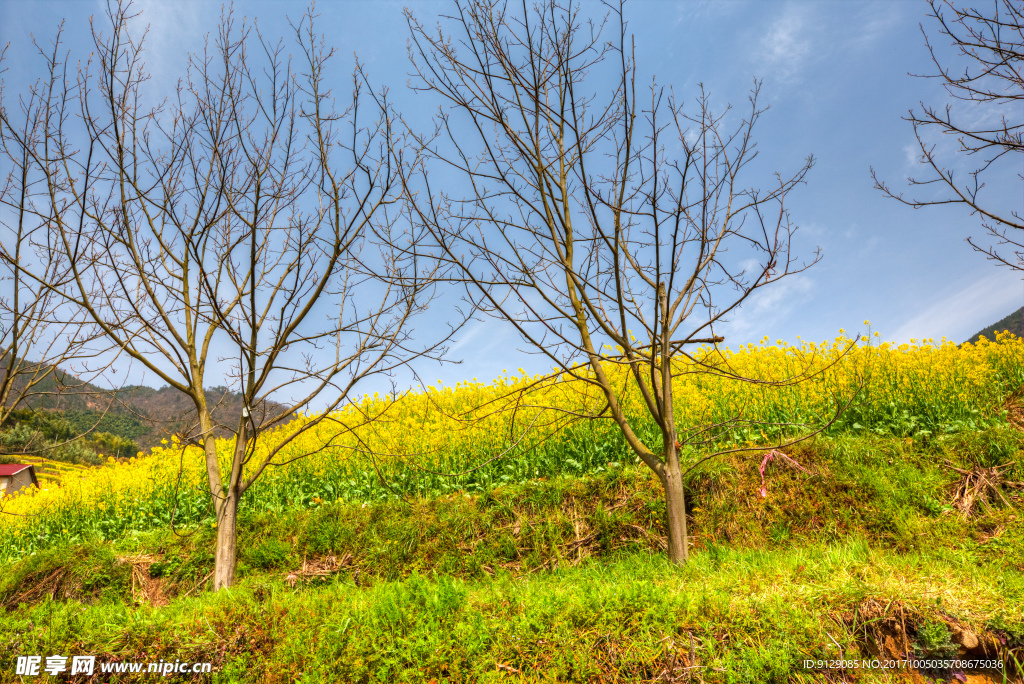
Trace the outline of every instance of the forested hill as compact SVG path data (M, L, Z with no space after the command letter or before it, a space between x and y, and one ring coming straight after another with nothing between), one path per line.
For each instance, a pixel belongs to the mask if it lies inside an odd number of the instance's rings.
M1024 332L1024 308L1011 313L1001 320L983 329L970 338L967 342L974 343L978 341L982 335L990 340L994 340L997 332L1007 330L1018 336L1022 336L1022 332Z
M140 385L123 387L113 392L80 380L72 374L57 368L44 382L37 386L34 396L19 407L61 412L77 431L107 432L134 441L143 449L151 448L162 440L195 424L195 410L190 400L173 388L166 386L158 389ZM213 387L207 389L207 400L213 407L213 416L215 421L229 425L236 425L242 409L242 394L229 391L226 387ZM280 407L275 404L267 407L269 411L277 411ZM257 421L263 412L255 410ZM227 431L221 430L222 437Z

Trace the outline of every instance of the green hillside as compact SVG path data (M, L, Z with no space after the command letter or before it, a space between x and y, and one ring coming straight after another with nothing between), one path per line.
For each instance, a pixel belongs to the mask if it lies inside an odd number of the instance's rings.
M1024 336L1024 308L1011 313L999 321L983 329L966 341L970 343L975 343L983 336L990 340L995 340L997 332L1008 331L1018 336Z
M154 388L142 385L123 386L114 391L89 383L58 367L34 389L34 395L18 407L57 414L65 420L80 434L86 432L105 432L136 443L143 449L149 449L171 435L179 432L195 423L195 411L190 401L178 391L170 387ZM208 402L214 407L212 411L215 420L229 425L236 423L242 409L242 395L221 386L208 388ZM278 405L274 404L268 407L269 411L278 410ZM218 432L224 437L229 433L222 429Z

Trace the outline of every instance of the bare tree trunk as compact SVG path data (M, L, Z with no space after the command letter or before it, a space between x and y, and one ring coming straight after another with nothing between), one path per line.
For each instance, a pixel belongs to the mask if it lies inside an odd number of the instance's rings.
M695 355L684 351L687 345L721 343L714 331L756 290L810 267L819 256L800 264L790 246L794 232L785 201L814 165L812 156L792 175L773 174L764 189L746 179L746 169L757 154L752 130L765 108L758 106L759 82L755 81L749 98L750 112L729 129L701 86L690 113L663 86L651 84L649 106L637 100L638 74L621 2L606 2L614 36L601 35L602 21L591 23L578 4L549 0L520 6L501 0L463 0L445 25L429 30L407 9L416 89L434 92L443 102L433 132L415 136L422 155L414 177L402 176L413 223L430 233L429 248L451 270L448 278L464 284L473 311L510 323L533 351L543 354L568 376L601 390L604 401L592 407L588 417L614 420L630 449L656 474L665 489L669 559L681 565L688 557L684 482L678 454L683 448L706 448L725 437L724 425L684 433L681 447L674 423L672 374L706 374L747 382L766 382L736 374L717 348ZM635 427L649 418L660 427L661 444L646 443ZM617 77L597 83L586 79L605 60ZM454 182L431 185L434 164ZM472 126L452 126L456 118L468 117Z
M237 551L237 513L239 498L238 491L230 488L221 504L217 517L217 531L215 556L214 591L233 585L235 576Z
M668 533L668 547L667 552L670 561L675 564L684 564L688 559L688 537L685 504L685 495L681 470L679 466L678 458L667 458L661 481L665 492L666 508L666 518ZM668 448L675 451L674 445Z
M238 504L248 489L287 447L352 399L349 395L364 377L386 375L420 357L440 361L457 324L432 345L412 345L411 322L433 298L442 268L415 248L423 239L392 210L403 193L400 177L411 172L421 152L403 153L406 144L384 90L371 96L375 122L368 125L358 99L370 83L359 65L353 73L352 103L337 111L326 87L326 66L335 52L315 30L312 10L290 26L301 68L292 67L290 50L246 22L236 23L229 8L201 53L185 55L188 73L165 103L147 110L152 88L142 58L144 38L129 31L139 10L130 0L111 0L105 5L111 31L92 27L93 67L76 69L58 37L46 58L48 73L25 98L7 97L0 82L0 157L14 169L0 175L0 229L21 236L21 243L0 245L0 269L28 282L0 298L0 359L24 360L30 338L46 340L39 327L70 312L74 346L95 357L98 338L195 403L198 425L185 429L182 443L202 450L217 527L215 588L230 586L236 570ZM214 422L204 380L218 376L245 397L233 455L218 451L214 429L231 429L231 419ZM313 404L323 413L295 422L256 451L262 429L286 420ZM7 376L41 384L50 358L37 352L39 373L9 362ZM5 334L8 309L16 315L13 335ZM26 268L21 262L41 261L45 269ZM16 110L29 116L24 124L11 118Z

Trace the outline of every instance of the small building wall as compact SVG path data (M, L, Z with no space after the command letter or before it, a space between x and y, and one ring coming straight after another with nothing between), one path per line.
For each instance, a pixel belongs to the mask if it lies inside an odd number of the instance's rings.
M13 494L25 488L33 485L32 471L27 468L12 476L6 476L0 477L0 496Z

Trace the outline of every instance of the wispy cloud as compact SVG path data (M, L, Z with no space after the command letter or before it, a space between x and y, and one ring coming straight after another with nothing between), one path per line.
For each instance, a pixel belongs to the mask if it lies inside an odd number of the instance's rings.
M494 328L494 321L477 321L470 324L459 336L456 342L449 348L449 354L454 357L458 357L458 352L476 341L484 332L489 327Z
M505 370L514 374L519 367L525 367L531 372L548 372L554 364L540 356L521 339L513 326L503 321L484 317L467 325L450 348L446 358L456 363L432 369L425 376L441 378L444 384L452 386L461 381L477 378L483 381L488 381L500 375L499 371Z
M178 79L184 77L189 53L201 50L204 37L216 29L221 4L211 2L166 2L162 0L136 0L132 8L139 12L130 30L137 37L146 32L143 58L156 90L165 92L173 88ZM98 20L106 11L106 4L102 0L98 3L102 8L96 14Z
M806 28L807 23L804 11L793 4L788 4L780 17L773 22L760 42L760 49L757 55L758 59L767 64L773 71L775 77L782 81L790 81L797 80L805 62L811 53L811 40Z
M814 282L810 277L803 275L794 275L757 292L747 301L739 311L730 317L732 321L723 328L727 344L734 348L742 344L759 340L764 331L775 326L778 321L787 318L814 289Z
M915 168L921 162L921 151L920 146L915 142L904 145L903 149L905 156L906 165L908 169Z
M791 2L783 4L773 4L768 6L782 8L755 44L750 57L766 68L772 77L782 83L799 83L811 78L807 73L815 63L831 62L835 66L835 57L840 56L844 65L856 54L861 56L872 53L885 36L898 28L902 20L901 12L889 3L864 3L859 6L835 3L828 9L822 9L825 3Z
M1024 296L1019 276L1007 270L994 267L991 274L964 287L959 283L937 299L923 311L909 319L891 335L883 333L886 338L900 343L907 342L911 339L939 338L945 336L958 342L962 341L986 326L1000 319L1015 308L1021 306Z
M901 5L884 0L883 2L864 2L857 5L859 12L855 19L852 31L848 31L844 46L845 50L870 50L889 32L897 29L905 21Z
M687 2L677 3L676 17L673 23L677 26L685 22L689 22L709 20L719 20L743 11L742 5L738 3L728 3L715 0L691 0Z
M969 102L950 97L945 91L936 88L935 95L924 100L924 104L934 110L938 116L945 118L947 114L944 108L949 107L948 116L957 127L970 131L998 131L1002 129L1004 117L1014 116L1002 102ZM967 173L983 165L985 159L991 158L996 152L991 150L983 157L964 154L962 150L961 136L948 134L939 125L917 127L923 142L943 166L958 173ZM921 145L915 138L904 146L907 165L916 171L920 165L925 163L921 154ZM927 119L920 106L914 106L913 111L916 116Z

